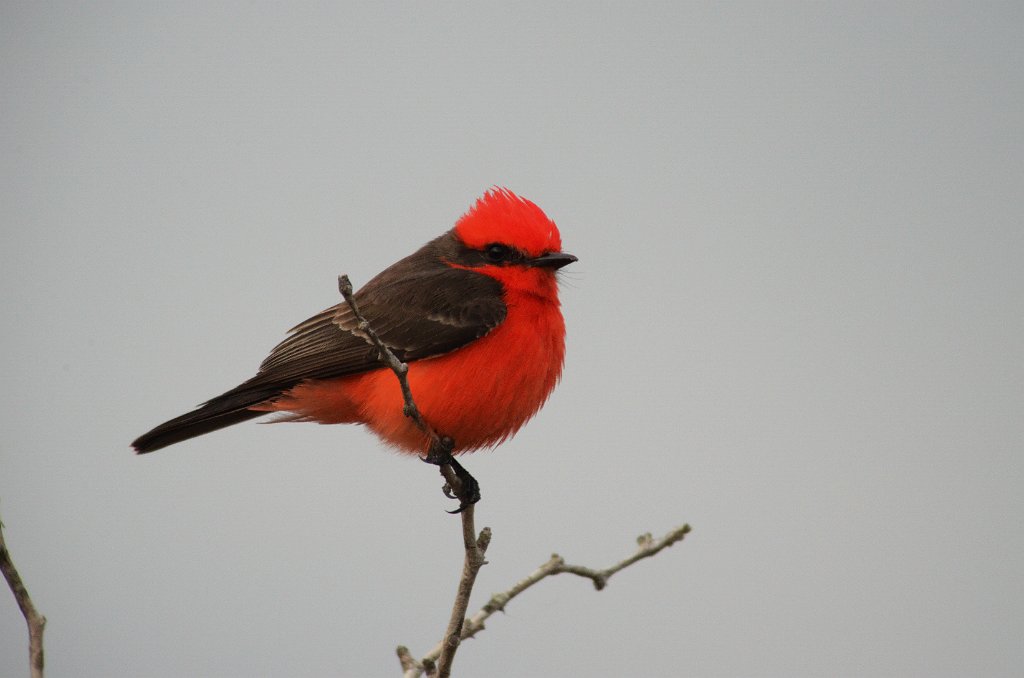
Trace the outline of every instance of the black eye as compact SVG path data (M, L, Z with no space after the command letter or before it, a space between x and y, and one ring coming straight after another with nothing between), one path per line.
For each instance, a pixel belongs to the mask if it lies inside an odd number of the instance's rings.
M510 248L504 245L496 243L488 244L484 249L484 256L490 261L496 263L506 261L510 258L511 250Z

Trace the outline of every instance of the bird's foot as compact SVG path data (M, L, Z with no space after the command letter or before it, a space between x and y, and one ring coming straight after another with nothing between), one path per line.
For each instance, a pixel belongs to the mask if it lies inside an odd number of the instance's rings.
M448 512L454 514L460 513L470 506L478 502L481 498L479 482L454 458L451 452L454 446L452 439L447 437L442 437L438 444L432 444L428 453L422 460L427 463L438 466L446 481L443 490L447 497L459 500L460 504L459 508ZM451 476L445 472L445 467L451 468Z

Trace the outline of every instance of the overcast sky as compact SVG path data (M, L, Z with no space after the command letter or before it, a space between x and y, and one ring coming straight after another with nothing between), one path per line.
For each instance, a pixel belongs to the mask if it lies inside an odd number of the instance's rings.
M484 488L477 521L495 532L471 611L558 552L572 562L602 568L630 554L637 534L692 523L688 540L619 574L600 594L585 580L557 577L522 596L458 653L459 676L1012 676L1024 668L1024 356L1024 7L1019 3L435 3L5 3L0 8L0 281L2 288L0 507L10 548L45 616L49 675L99 677L396 676L398 643L422 656L442 635L461 562L459 526L434 468L389 452L359 427L244 424L140 458L128 451L135 436L248 378L289 327L336 301L339 272L359 283L442 232L490 185L506 186L538 203L560 226L566 250L580 257L563 278L562 296L569 336L564 380L543 412L510 443L464 460ZM12 598L0 590L0 676L27 674L24 625Z

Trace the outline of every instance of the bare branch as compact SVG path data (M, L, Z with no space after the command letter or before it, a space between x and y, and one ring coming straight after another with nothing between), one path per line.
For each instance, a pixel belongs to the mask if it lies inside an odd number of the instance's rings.
M463 536L465 553L463 569L448 627L443 640L437 666L439 678L449 678L455 655L463 637L463 628L471 595L479 569L485 564L485 554L491 539L491 530L487 526L477 536L474 524L474 505L469 505L462 513Z
M408 675L419 675L416 670L422 670L422 666L411 654L407 647L401 645L396 648L396 653L399 659L403 672L403 676Z
M637 538L638 550L635 554L612 566L603 570L593 570L588 568L561 563L551 574L569 573L588 578L592 580L596 590L602 590L612 575L642 559L654 556L662 550L683 539L691 530L689 525L684 525L675 529L656 542L650 533L646 533ZM551 559L562 559L556 554Z
M3 524L0 520L0 570L8 584L26 621L29 635L29 649L30 671L31 678L43 678L44 671L43 633L47 619L38 613L20 576L12 560L3 535Z
M549 576L565 573L580 576L591 580L597 590L602 590L613 575L640 560L651 557L668 547L682 540L692 530L688 524L673 529L660 539L654 540L649 532L637 538L638 548L634 554L607 568L599 570L580 566L567 564L561 556L555 554L536 570L506 591L494 595L473 617L464 620L460 641L472 637L485 628L485 621L496 612L503 611L510 601L526 590ZM421 667L431 660L440 657L448 638L436 646L421 660L406 671L403 678L419 678L424 671Z
M398 359L388 346L384 344L368 321L362 314L355 299L351 282L347 275L341 275L338 280L340 292L346 301L358 323L358 329L368 337L373 345L377 349L380 360L386 364L395 374L399 381L403 396L404 404L403 413L414 421L417 427L429 435L433 445L441 443L441 438L423 418L413 398L407 379L408 365Z
M455 443L450 437L438 434L424 419L414 400L408 380L408 364L402 362L380 338L367 319L362 314L354 295L351 282L346 274L338 277L339 290L352 312L358 323L358 328L370 341L377 351L380 360L395 373L400 385L404 400L403 413L412 420L419 429L429 436L430 446L425 461L438 465L441 473L446 479L451 492L450 496L460 499L460 508L457 512L463 511L469 505L479 500L479 488L475 481L455 460L452 455Z
M682 540L692 530L687 523L672 530L656 542L649 532L637 538L638 549L635 553L616 564L601 570L567 564L560 555L555 554L535 571L508 590L493 596L484 607L471 618L467 619L463 631L463 638L471 637L484 628L484 622L497 611L503 611L507 604L521 593L549 576L565 573L578 575L592 580L596 590L601 590L606 586L608 579L616 573L641 560L655 555L664 549Z
M466 613L478 571L486 562L484 557L491 539L491 529L486 527L476 536L474 522L474 508L471 504L462 513L462 524L465 555L463 569L448 626L443 640L429 655L418 661L413 657L407 647L399 646L396 650L405 678L418 678L424 674L441 678L450 678L455 655L463 637L463 625L466 621Z

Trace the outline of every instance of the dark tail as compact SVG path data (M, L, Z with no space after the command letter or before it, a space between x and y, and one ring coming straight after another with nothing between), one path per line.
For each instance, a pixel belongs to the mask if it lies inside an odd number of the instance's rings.
M246 389L244 384L239 387L207 402L195 410L165 422L139 437L131 444L138 454L143 454L244 421L264 415L265 411L255 411L248 408L266 401L280 393L280 389Z

